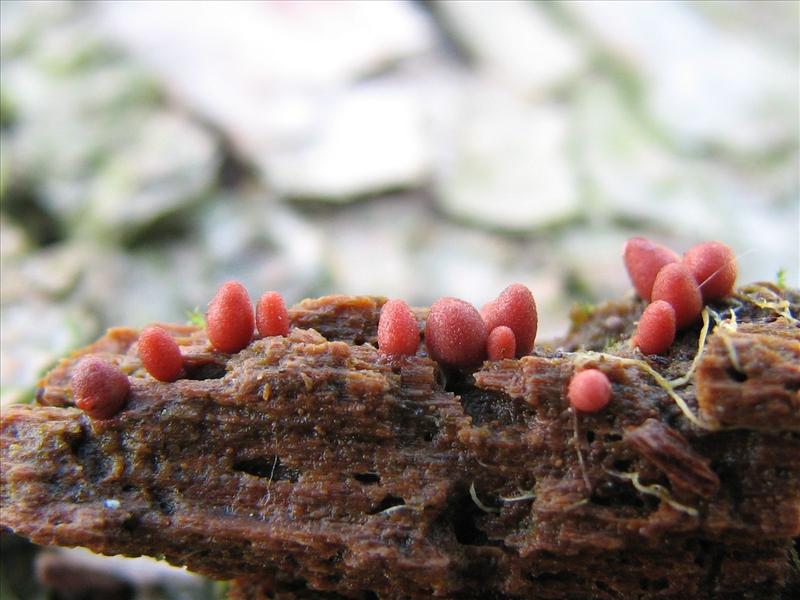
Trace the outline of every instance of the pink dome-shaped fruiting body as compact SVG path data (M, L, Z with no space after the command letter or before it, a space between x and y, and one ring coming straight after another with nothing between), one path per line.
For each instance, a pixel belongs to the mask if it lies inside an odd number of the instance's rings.
M420 334L418 325L415 316L406 302L399 299L386 301L382 308L379 319L377 336L379 351L384 354L398 356L410 356L415 355L419 344Z
M665 246L656 243L644 237L633 237L626 242L623 251L623 260L631 281L639 296L647 301L651 299L652 290L657 274L665 265L679 261L680 257L673 251Z
M697 283L687 268L682 263L671 263L664 266L658 274L653 286L652 301L663 300L670 304L675 311L676 321L676 327L680 329L689 325L696 321L700 314L703 306L701 293Z
M737 275L737 265L735 253L730 247L723 243L716 241L710 241L693 246L685 253L682 262L694 277L700 288L703 298L706 302L723 297L731 293L734 287Z
M430 357L444 365L466 369L478 365L485 358L487 333L485 323L476 309L468 303L455 298L446 297L438 300L432 305L426 322L425 335L425 342Z
M123 407L130 389L130 383L127 376L116 365L95 356L88 356L79 362L72 374L71 384L75 405L93 419L107 419L112 417L120 411Z
M214 348L221 352L232 353L237 352L246 347L252 339L255 325L253 308L246 289L240 282L230 281L221 286L209 304L206 316L206 327L209 340Z
M676 334L676 315L672 306L664 300L657 300L646 307L639 321L633 344L638 347L645 354L661 354L667 351L672 344Z
M611 395L611 383L605 374L597 369L585 369L574 374L568 386L568 399L573 407L583 412L597 412L603 409L609 402Z
M516 349L516 339L513 331L509 327L501 325L492 329L487 338L487 351L488 359L493 361L514 358Z
M515 355L519 357L529 354L533 348L537 331L538 323L537 309L534 297L530 290L522 284L514 283L505 288L496 299L484 306L482 313L488 332L501 325L509 327L515 335L516 345Z
M275 336L284 336L288 334L290 323L289 316L282 295L275 291L270 291L263 294L256 305L256 326L259 333L262 337Z
M177 380L183 368L183 359L179 347L170 334L161 327L152 326L145 329L140 335L138 341L138 353L144 367L154 378L164 382L169 382Z

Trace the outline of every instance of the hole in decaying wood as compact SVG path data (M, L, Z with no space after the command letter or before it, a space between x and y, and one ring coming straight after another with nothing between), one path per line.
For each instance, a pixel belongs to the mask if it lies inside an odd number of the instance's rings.
M266 456L249 459L240 460L234 463L233 467L233 471L242 472L257 477L270 479L272 481L283 481L297 482L301 473L299 470L284 466L278 456Z
M728 462L714 460L711 464L712 471L716 473L719 479L722 492L729 498L734 507L738 507L744 498L741 473L736 467L736 465Z
M450 525L457 542L463 545L485 546L496 545L489 539L487 534L479 528L478 524L479 520L486 514L476 505L468 493L464 492L462 495L458 495L452 502L452 506L449 516Z
M438 388L443 390L447 390L448 380L447 374L443 370L442 368L436 368L434 372L435 378L435 383Z
M82 465L84 475L91 483L96 483L106 476L109 468L109 458L107 454L101 450L97 443L92 440L87 430L82 428L81 433L69 441L70 451L76 461Z
M173 500L169 493L158 489L150 489L149 493L151 500L161 513L168 516L174 514L175 508Z
M454 393L458 396L462 405L465 415L471 417L474 426L494 424L501 426L509 426L527 423L527 409L524 403L512 400L509 396L501 392L490 391L477 389L468 384L456 389Z
M390 495L386 495L376 507L368 512L368 514L376 514L384 511L390 508L397 506L405 505L404 499L396 496Z
M527 578L531 581L542 584L553 583L574 582L580 578L575 576L575 574L571 572L544 572L539 574L528 574Z
M706 562L706 556L702 554L699 554L695 556L694 561L695 564L700 567L704 567Z
M352 476L357 481L365 485L370 485L379 484L381 480L380 476L376 473L370 472L363 473L357 473Z
M77 458L80 458L84 456L88 439L86 431L82 430L80 434L69 440L69 445L71 454Z
M737 382L743 382L747 380L747 375L744 373L730 366L727 370L727 374L730 379Z
M223 364L212 362L206 362L208 363L194 364L185 366L185 379L194 380L202 380L219 379L224 377L226 373L226 366Z
M468 384L466 375L460 371L452 370L447 367L440 365L439 371L441 372L444 379L444 390L457 396L462 394L461 393L469 389L471 389Z
M590 502L595 505L606 507L621 508L625 507L637 509L642 509L646 506L645 500L628 482L616 481L604 481L594 487L593 491L590 497Z
M124 520L122 524L122 528L127 531L130 532L134 531L139 525L139 519L135 515L131 515L131 516Z
M629 460L618 459L613 462L612 467L615 470L623 473L632 471L633 467L633 461Z
M595 492L590 498L591 503L598 506L611 507L632 507L638 509L643 508L645 504L641 497L629 492L614 495L604 496Z
M586 439L589 444L590 444L594 441L596 436L594 431L590 430L589 429L586 433Z

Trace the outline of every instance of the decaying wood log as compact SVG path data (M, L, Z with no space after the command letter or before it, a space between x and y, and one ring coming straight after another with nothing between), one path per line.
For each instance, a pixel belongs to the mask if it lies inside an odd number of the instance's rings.
M687 372L697 352L699 326L683 334L666 358L642 357L626 342L643 305L630 301L599 306L564 339L518 360L487 362L474 374L443 370L420 350L416 357L385 358L374 347L381 298L328 297L299 304L289 311L294 327L288 336L259 339L234 356L212 351L201 328L169 326L187 361L187 379L158 383L143 371L136 353L137 331L120 328L62 362L43 380L35 406L11 406L2 416L0 443L2 466L0 523L40 544L81 545L100 553L157 556L217 579L234 579L233 598L427 598L432 596L468 598L776 598L787 592L795 575L790 558L792 539L800 534L800 447L798 398L797 321L780 315L778 299L765 308L740 296L714 308L722 324L713 325L695 375L675 389L652 375L676 379ZM126 408L111 420L93 421L71 404L70 373L83 354L102 354L130 375L132 389ZM572 373L588 365L604 371L612 382L612 402L597 414L573 414L564 394ZM799 314L798 293L768 290L784 302L788 317ZM730 377L731 345L744 378ZM422 329L427 311L415 311ZM736 311L735 327L725 312Z
M708 420L719 426L772 430L780 429L800 431L800 327L782 316L772 323L745 323L730 331L721 331L710 340L706 355L697 374L698 399L701 410Z

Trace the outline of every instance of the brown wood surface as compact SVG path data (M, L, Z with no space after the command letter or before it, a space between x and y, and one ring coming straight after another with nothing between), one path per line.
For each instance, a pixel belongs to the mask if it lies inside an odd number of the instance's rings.
M597 309L560 343L536 348L533 356L485 364L476 374L444 372L420 350L415 358L387 359L375 349L375 330L382 299L337 296L304 302L290 310L294 327L288 337L260 339L235 356L213 352L199 328L170 327L187 359L189 378L163 384L146 375L136 356L137 331L121 328L63 362L43 380L36 406L12 406L3 413L0 438L2 461L0 523L40 544L81 545L101 553L157 556L215 578L238 579L233 597L381 597L638 598L779 597L794 576L788 559L793 537L800 535L800 450L795 323L752 305L740 305L736 332L730 332L745 379L731 378L722 328L711 332L694 380L676 390L704 426L693 425L650 374L628 359L643 358L625 342L631 328L611 318L636 319L641 303L610 303ZM68 382L73 365L86 353L100 353L131 375L132 391L126 408L111 420L93 421L73 406ZM589 366L603 370L612 381L613 395L608 408L598 414L572 414L564 394L573 371ZM667 357L646 357L649 365L669 378L685 374L696 351L698 327L683 334ZM422 327L426 311L416 311Z

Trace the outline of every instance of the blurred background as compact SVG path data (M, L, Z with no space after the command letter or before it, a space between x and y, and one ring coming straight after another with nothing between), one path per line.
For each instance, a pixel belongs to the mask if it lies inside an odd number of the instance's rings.
M2 405L31 399L37 377L62 354L98 337L110 325L186 320L186 311L205 305L221 282L234 278L244 282L253 297L274 288L290 302L327 293L380 294L424 305L446 294L481 305L513 281L532 288L540 310L540 339L565 332L570 305L620 296L630 288L620 256L624 239L645 234L681 252L700 240L723 239L740 255L740 280L775 280L778 270L796 287L800 268L800 199L798 149L800 70L800 4L793 2L216 2L3 2L0 23L0 397ZM200 597L215 591L198 577L125 562L118 569L129 598ZM28 571L9 567L12 554L28 565L34 551L5 533L2 542L18 549L4 554L4 597L47 597ZM89 565L91 556L61 552L40 560L40 578L48 582L67 560ZM87 592L61 589L48 597L79 598Z

